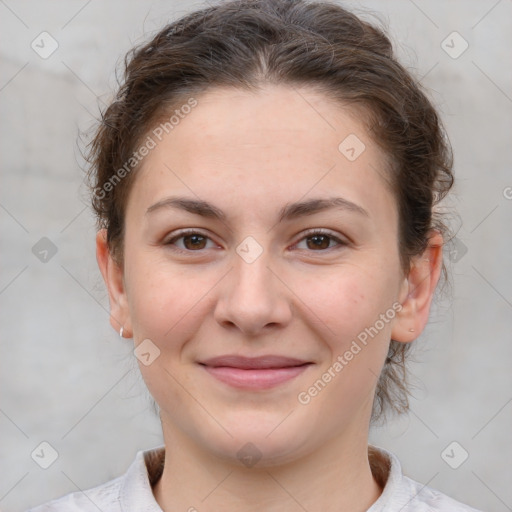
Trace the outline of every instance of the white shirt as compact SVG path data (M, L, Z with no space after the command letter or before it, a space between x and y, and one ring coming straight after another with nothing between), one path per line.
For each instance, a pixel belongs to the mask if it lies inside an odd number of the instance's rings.
M153 496L152 487L162 475L165 451L165 447L161 446L156 448L139 452L125 474L108 482L83 492L75 492L31 509L26 512L96 512L100 510L104 512L163 512ZM370 463L374 477L384 485L382 494L366 512L481 512L449 497L436 490L432 489L403 475L399 461L393 454L381 448L369 445Z

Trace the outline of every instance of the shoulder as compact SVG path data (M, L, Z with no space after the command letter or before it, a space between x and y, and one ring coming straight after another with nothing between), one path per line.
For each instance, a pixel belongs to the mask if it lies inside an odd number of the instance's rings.
M476 509L453 499L439 491L411 479L407 477L403 476L400 488L404 497L409 501L402 512L411 511L419 512L425 510L425 512L429 511L444 512L481 512Z
M59 498L30 509L26 512L95 512L99 510L107 512L137 512L141 510L162 512L155 500L152 491L152 484L161 476L165 454L165 446L137 452L134 460L124 475L90 489L71 493Z
M395 455L381 448L369 446L370 463L374 474L384 484L382 494L367 512L379 512L385 510L399 510L403 512L482 512L455 500L437 490L403 475L399 460Z
M97 512L98 508L112 512L121 512L120 503L120 491L122 483L124 477L119 477L110 481L90 489L83 491L73 492L62 497L30 509L26 512Z

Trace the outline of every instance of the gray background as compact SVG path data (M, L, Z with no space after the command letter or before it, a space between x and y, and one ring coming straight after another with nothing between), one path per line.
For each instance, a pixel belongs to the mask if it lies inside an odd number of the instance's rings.
M170 20L201 4L195 2L0 0L0 68L1 163L0 216L1 232L0 315L2 330L0 429L0 509L18 511L69 492L92 487L124 472L138 450L162 444L160 427L136 367L129 340L121 341L108 323L108 301L94 257L94 221L89 211L77 143L78 130L90 130L100 106L109 101L115 84L114 68L126 51ZM512 284L511 255L512 186L511 157L512 67L511 0L447 1L396 0L346 3L360 11L375 10L389 27L401 58L423 81L443 116L455 150L457 185L447 207L458 230L455 251L446 260L452 272L453 295L439 295L428 329L416 343L417 362L411 366L415 388L410 415L373 430L370 441L396 452L407 475L483 510L512 511L511 380ZM42 31L48 31L60 46L51 56L43 60L30 46ZM45 440L60 454L48 469L42 469L30 455ZM58 250L41 261L31 248L46 236ZM448 38L452 56L445 52L441 43L456 30L470 46L459 58L451 58L464 47L461 39ZM465 449L470 457L455 470L441 456L455 466L463 459Z

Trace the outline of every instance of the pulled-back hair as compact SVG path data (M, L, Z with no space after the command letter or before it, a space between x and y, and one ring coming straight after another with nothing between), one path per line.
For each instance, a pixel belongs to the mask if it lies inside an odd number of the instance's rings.
M181 105L187 105L194 96L218 86L250 90L257 90L268 84L313 87L341 105L352 107L361 113L371 137L384 151L391 163L387 176L396 198L399 213L398 240L401 265L407 275L411 257L422 253L428 244L430 230L434 228L443 233L447 230L435 210L437 203L447 194L453 183L451 152L436 111L417 80L396 61L390 41L383 31L336 4L301 0L232 0L196 11L166 26L150 41L131 50L125 58L124 79L113 102L105 110L89 150L89 182L92 192L92 203L100 228L106 228L109 249L115 260L122 266L125 210L128 197L139 163L127 165L151 128ZM388 357L378 381L371 420L379 419L388 408L400 412L408 409L408 398L405 362L411 344L391 340Z

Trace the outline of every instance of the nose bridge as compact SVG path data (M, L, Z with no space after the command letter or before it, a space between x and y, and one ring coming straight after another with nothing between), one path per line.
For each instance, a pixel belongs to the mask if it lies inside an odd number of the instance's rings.
M286 322L289 317L289 307L285 296L279 286L273 273L268 267L272 266L271 252L251 237L247 237L236 249L236 254L233 254L233 266L222 288L216 309L216 317L219 322L227 322L237 325L240 330L254 333L268 324L277 324Z
M240 255L238 248L236 257L235 255L234 267L233 271L234 287L238 293L249 298L251 294L258 295L263 293L271 295L273 285L269 282L272 275L268 267L270 263L269 251L267 250L256 256L252 248L244 255Z
M251 294L251 290L255 293L259 293L266 288L269 292L269 280L271 273L267 267L271 264L271 253L269 247L270 237L260 234L255 236L251 235L246 236L235 248L235 254L233 254L233 267L232 276L237 293L241 291L244 295Z

